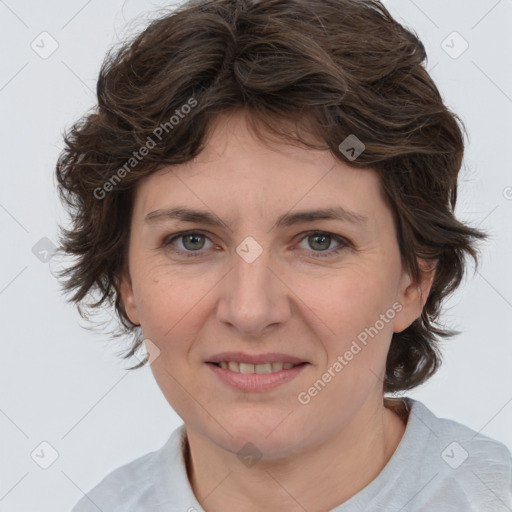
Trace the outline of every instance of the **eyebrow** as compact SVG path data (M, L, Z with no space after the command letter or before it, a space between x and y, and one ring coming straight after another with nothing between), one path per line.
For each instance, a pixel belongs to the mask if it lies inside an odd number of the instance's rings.
M363 224L368 221L368 217L347 209L338 206L328 208L290 212L284 214L278 218L272 229L321 220L335 220L355 224ZM195 223L213 226L220 226L225 225L219 218L207 211L195 210L182 207L174 207L176 208L154 210L145 216L145 222L150 223L164 222L170 220L179 220L185 222Z

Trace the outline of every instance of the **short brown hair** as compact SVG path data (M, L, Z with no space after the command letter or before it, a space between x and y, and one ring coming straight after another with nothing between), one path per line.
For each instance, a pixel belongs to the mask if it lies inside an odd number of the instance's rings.
M61 227L59 250L78 258L60 274L65 292L75 291L72 297L81 315L104 304L114 307L120 322L114 336L132 335L134 340L124 358L132 356L143 341L141 329L128 319L119 294L120 277L127 271L127 255L135 185L142 178L164 166L186 162L202 151L208 132L217 116L239 109L248 111L257 131L256 121L281 140L330 151L337 159L355 168L372 168L377 171L394 216L402 263L416 282L420 276L419 258L437 262L435 279L421 316L402 332L393 334L387 361L384 393L410 389L426 381L440 366L439 338L457 334L438 324L442 300L460 285L469 254L478 266L476 242L487 235L458 221L454 215L457 193L457 179L463 156L462 121L444 105L439 92L424 66L426 51L418 37L398 23L378 0L197 0L188 2L150 22L145 30L106 55L97 82L98 105L63 134L65 145L56 165L59 195L68 208L73 223L70 230ZM352 134L364 144L364 151L354 160L339 150L339 144ZM139 159L134 154L151 140L157 143ZM85 303L88 292L101 292L97 302ZM302 128L322 144L316 144L298 134ZM284 131L282 121L295 123L296 132Z

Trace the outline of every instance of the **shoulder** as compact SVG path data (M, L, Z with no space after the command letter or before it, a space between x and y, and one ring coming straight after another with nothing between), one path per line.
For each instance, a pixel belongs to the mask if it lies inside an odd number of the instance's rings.
M183 431L183 427L178 427L171 435L167 441L160 449L146 454L114 470L103 478L99 483L85 494L75 505L71 512L96 512L100 509L104 512L125 512L139 510L158 510L158 504L165 500L163 493L168 487L161 484L173 468L171 458L181 456L179 450Z
M460 467L468 461L474 467L486 467L490 465L512 472L512 454L506 445L474 430L465 425L450 419L438 417L422 403L416 400L407 399L411 405L409 413L429 429L431 434L430 439L431 445L441 449L440 456L451 468Z
M453 420L438 417L419 401L408 399L410 410L409 420L415 425L421 424L428 434L428 443L424 446L425 460L433 477L430 487L434 495L454 497L452 499L464 498L470 505L469 510L500 510L499 506L512 506L512 454L506 445Z

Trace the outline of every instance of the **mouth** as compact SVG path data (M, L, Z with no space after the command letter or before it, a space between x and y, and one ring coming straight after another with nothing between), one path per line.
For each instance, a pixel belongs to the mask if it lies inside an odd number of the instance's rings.
M233 361L222 361L220 362L207 362L210 364L222 369L237 373L241 373L246 375L255 374L267 374L280 372L284 370L289 370L298 366L309 364L305 362L296 364L292 363L275 362L271 362L256 364Z
M243 392L262 392L269 391L290 382L306 369L311 363L290 355L273 353L254 355L237 352L226 352L209 358L205 363L211 370L217 381Z
M205 362L207 367L211 369L217 381L237 390L252 393L268 391L281 386L293 380L310 366L309 362L292 355L273 352L258 354L250 354L243 352L223 352L208 358Z

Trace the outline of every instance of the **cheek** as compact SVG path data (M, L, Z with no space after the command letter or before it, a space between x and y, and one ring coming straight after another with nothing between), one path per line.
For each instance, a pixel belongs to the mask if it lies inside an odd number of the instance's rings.
M152 339L164 349L168 340L179 338L183 340L183 332L193 330L193 324L198 324L201 307L201 300L208 292L211 287L207 286L204 280L198 279L185 279L176 272L171 272L167 270L163 272L156 268L139 277L139 285L136 293L141 324L146 337Z
M393 269L382 271L387 267L374 265L367 265L356 268L344 269L342 274L337 279L330 281L329 292L322 303L330 317L339 317L338 325L355 326L366 326L373 323L378 319L380 314L385 312L393 303L396 294L397 278Z
M377 375L385 362L393 330L393 322L396 312L393 306L395 302L394 279L393 273L385 275L379 272L373 272L368 268L362 268L357 271L353 269L344 276L331 283L329 296L321 300L322 307L318 308L320 318L329 328L329 336L322 338L328 355L329 366L333 364L339 357L343 358L343 373L354 382L372 378L372 372ZM362 368L370 370L361 372Z

